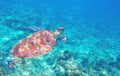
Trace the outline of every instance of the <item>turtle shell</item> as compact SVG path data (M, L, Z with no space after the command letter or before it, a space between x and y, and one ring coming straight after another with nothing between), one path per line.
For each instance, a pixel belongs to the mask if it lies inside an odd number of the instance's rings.
M31 58L35 57L40 56L47 53L52 49L54 45L56 40L54 34L51 32L46 30L44 31L40 31L32 34L19 42L14 46L13 47L11 53L13 55L19 57L27 58Z

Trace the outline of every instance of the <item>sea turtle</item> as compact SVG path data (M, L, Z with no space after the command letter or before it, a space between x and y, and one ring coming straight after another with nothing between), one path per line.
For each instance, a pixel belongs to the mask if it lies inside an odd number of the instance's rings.
M64 36L58 36L63 32L64 28L65 27L61 27L57 28L54 32L52 32L48 30L44 30L36 32L28 36L22 40L17 43L17 44L13 46L11 51L10 54L11 55L8 60L8 64L11 68L12 67L23 58L32 58L43 55L49 52L53 47L57 39L67 40L66 39L66 37Z

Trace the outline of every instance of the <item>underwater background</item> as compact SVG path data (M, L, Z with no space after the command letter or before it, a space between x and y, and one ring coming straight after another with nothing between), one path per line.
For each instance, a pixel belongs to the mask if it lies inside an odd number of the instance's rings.
M120 76L120 5L120 1L118 0L0 0L0 76ZM37 31L44 30L48 30L53 31L62 25L65 29L62 35L64 35L68 38L65 42L61 41L57 41L55 45L51 51L45 55L34 58L25 58L23 62L19 63L14 67L10 68L7 64L7 59L10 55L11 49L16 43L29 35Z

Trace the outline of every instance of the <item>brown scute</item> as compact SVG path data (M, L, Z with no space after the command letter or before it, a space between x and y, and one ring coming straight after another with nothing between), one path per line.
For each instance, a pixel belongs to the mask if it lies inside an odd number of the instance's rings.
M37 47L41 48L41 45L40 47L41 43L41 39L38 39L37 37L36 42Z
M45 42L47 40L42 38L41 40L41 44L44 45L48 44Z
M24 46L22 46L21 49L22 50L25 50L21 52L23 53L20 52L19 54L19 57L27 57L28 53L28 51L26 47Z
M11 51L12 55L18 55L20 46L20 44L15 45L12 49L12 53Z
M27 50L31 52L29 53L34 53L37 49L37 48L33 42L29 42L28 45L29 50Z
M50 36L48 32L43 32L41 35L42 39L41 37L41 44L46 45L50 42Z
M48 33L45 37L47 42L50 42L50 35Z
M15 46L14 47L12 50L14 50L10 53L12 53L12 55L20 57L25 57L27 54L27 48L19 43L20 44L18 44ZM19 51L23 50L25 51L22 51L22 53Z
M27 38L26 38L21 41L21 45L26 45Z

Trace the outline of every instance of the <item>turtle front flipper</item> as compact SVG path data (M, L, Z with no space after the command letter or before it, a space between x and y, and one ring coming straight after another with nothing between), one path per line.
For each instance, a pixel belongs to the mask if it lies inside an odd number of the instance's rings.
M12 57L9 57L7 62L9 67L13 67L19 62L23 59L22 58L14 56L10 56Z
M61 35L63 36L59 36L55 39L59 40L66 41L66 39L67 39L65 35Z

